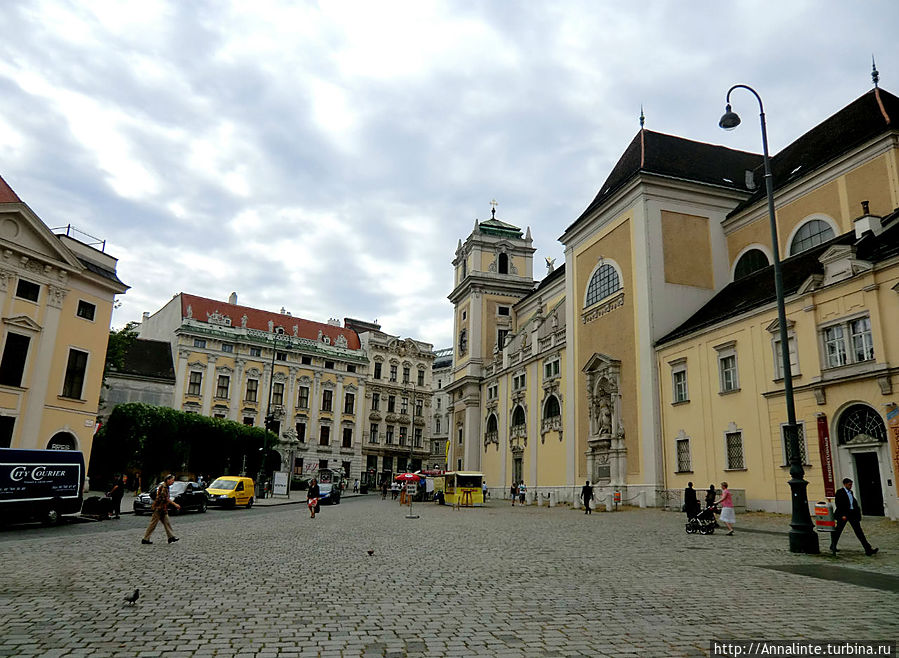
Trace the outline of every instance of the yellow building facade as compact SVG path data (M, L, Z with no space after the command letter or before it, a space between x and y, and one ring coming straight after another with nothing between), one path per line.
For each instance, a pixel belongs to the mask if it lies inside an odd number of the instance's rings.
M773 283L763 280L772 260L760 155L640 129L584 212L562 234L566 263L538 283L533 280L531 234L496 219L478 223L464 243L460 240L455 257L453 382L447 391L452 409L449 468L481 470L495 492L523 479L535 499L575 500L585 479L593 483L601 500L618 491L626 504L679 506L680 491L688 481L730 482L740 505L782 511L790 508L780 424L786 419L776 366L777 331ZM897 311L888 247L872 245L871 234L891 239L892 211L899 205L895 123L899 99L875 88L773 156L780 252L797 261L789 306L791 349L801 366L796 389L797 410L809 448L820 424L829 437L836 478L852 472L883 492L885 510L892 515L896 486L882 425L895 381L893 350L885 333ZM728 440L733 448L737 434L744 436L744 467L724 468ZM871 344L864 358L840 355L839 337ZM807 458L814 473L819 454L810 448ZM821 359L827 349L838 350L829 366ZM823 487L812 482L811 499L823 494ZM848 434L860 422L872 431ZM728 299L738 289L746 300Z
M75 238L71 226L53 232L0 178L0 290L2 330L2 356L0 360L0 447L82 450L88 464L97 417L114 296L129 289L116 275L116 259L103 252L104 242L89 244Z

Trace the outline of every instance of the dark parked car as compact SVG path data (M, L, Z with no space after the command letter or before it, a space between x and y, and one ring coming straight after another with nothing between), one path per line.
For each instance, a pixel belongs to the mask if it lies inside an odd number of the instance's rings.
M170 515L190 511L207 512L207 496L203 488L196 482L175 481L170 488L170 495L172 500L181 506L180 510L174 507L169 508ZM149 493L142 493L134 499L133 508L135 515L148 514L152 513L152 507L153 501Z

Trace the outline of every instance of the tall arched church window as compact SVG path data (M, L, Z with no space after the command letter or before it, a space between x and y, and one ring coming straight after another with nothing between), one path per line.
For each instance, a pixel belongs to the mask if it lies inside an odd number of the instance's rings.
M557 417L561 415L559 402L557 397L554 395L550 395L545 402L544 411L544 419L547 419Z
M795 255L827 241L834 237L834 232L831 226L825 221L818 219L813 219L801 226L794 236L790 249L790 255Z
M770 264L765 253L759 249L750 249L741 256L736 265L734 272L734 280L740 279L766 267Z
M504 253L500 253L498 257L498 274L508 274L509 268L508 255Z
M620 290L621 286L620 279L616 270L611 264L604 264L595 271L588 285L585 304L585 308L590 306L599 301Z
M496 433L498 430L498 423L497 418L495 414L491 414L488 419L487 424L487 433Z
M522 407L520 405L515 408L512 417L512 427L522 427L526 424L525 417L525 413Z

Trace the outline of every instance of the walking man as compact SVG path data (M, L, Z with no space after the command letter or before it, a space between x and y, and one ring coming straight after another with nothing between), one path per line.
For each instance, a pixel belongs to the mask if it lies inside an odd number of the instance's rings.
M117 476L112 488L107 494L107 495L113 502L114 519L120 519L121 504L127 485L128 474L125 474Z
M841 534L848 521L856 535L863 547L867 556L874 556L880 549L872 547L866 538L860 524L861 513L857 499L852 492L853 481L848 478L843 478L843 487L835 493L835 510L836 526L832 534L830 549L834 556L837 552L837 544Z
M581 496L584 502L585 508L585 514L592 514L592 510L590 506L590 502L594 499L594 490L590 483L588 479L583 487L582 486Z
M174 475L169 474L162 483L159 484L156 490L156 495L152 506L153 512L150 522L141 543L144 544L152 544L150 538L158 523L161 521L168 538L168 543L172 543L178 541L173 532L168 517L168 509L171 504L177 509L181 509L179 505L170 499L169 487L174 481Z

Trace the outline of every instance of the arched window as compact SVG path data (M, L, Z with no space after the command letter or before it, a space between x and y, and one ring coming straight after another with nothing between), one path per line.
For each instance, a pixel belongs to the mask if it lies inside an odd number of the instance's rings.
M526 424L525 415L523 408L519 405L514 409L512 417L512 427L522 427Z
M834 231L828 223L819 219L814 219L801 226L793 238L790 248L790 255L795 255L827 241L834 237Z
M508 274L509 266L508 255L504 253L500 253L498 257L498 274Z
M496 433L498 430L498 423L497 418L495 414L491 414L488 419L487 424L487 430L486 428L487 433Z
M843 413L839 421L838 438L839 445L858 443L887 442L887 437L885 424L877 411L866 405L859 404L852 406Z
M77 450L77 439L69 432L62 431L55 433L46 446L48 450Z
M766 267L770 264L767 255L759 249L750 249L743 254L737 262L734 272L734 280L740 279Z
M621 288L620 279L616 270L611 264L604 264L595 271L588 285L586 297L585 308L590 306L616 292Z
M546 400L544 407L544 419L547 419L557 417L561 415L559 402L557 397L554 395L550 395Z

